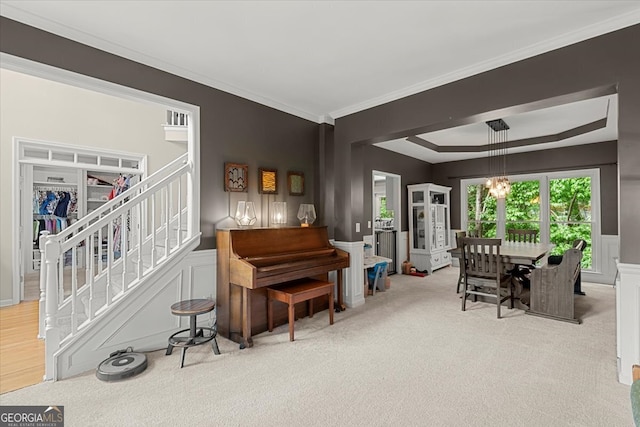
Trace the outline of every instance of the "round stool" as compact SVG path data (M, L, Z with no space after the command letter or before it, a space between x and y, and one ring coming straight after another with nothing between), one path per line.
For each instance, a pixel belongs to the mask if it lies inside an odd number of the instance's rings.
M190 328L181 330L171 335L168 340L168 347L165 355L171 355L174 347L181 347L182 351L180 368L183 368L186 350L190 347L201 345L213 340L212 348L216 356L220 354L216 339L217 332L216 328L200 327L196 327L196 316L210 312L215 308L215 303L209 299L193 299L177 302L171 306L171 310L172 314L180 316L190 316Z

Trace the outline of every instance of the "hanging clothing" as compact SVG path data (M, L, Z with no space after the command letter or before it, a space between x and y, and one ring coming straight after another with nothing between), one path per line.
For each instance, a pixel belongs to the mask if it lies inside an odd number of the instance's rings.
M68 208L71 198L70 193L66 192L59 192L58 202L55 209L54 214L59 217L67 217Z

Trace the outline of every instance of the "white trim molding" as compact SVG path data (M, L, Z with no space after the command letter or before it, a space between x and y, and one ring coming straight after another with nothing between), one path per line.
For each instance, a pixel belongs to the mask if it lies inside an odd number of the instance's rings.
M349 242L335 241L331 243L337 248L348 252L350 257L350 267L343 270L343 301L347 307L353 308L365 304L364 291L364 241Z
M633 264L617 263L618 279L616 282L616 303L617 325L617 343L618 381L624 384L631 385L632 381L632 364L640 364L640 264Z
M179 300L197 298L215 298L216 292L216 249L191 252L176 265L168 268L160 274L158 280L149 280L109 313L87 333L70 346L55 354L56 364L56 375L48 379L59 380L93 369L113 351L130 347L135 351L144 352L166 348L168 337L179 329L188 328L189 318L171 315L170 306ZM198 324L212 326L216 320L213 312L198 317Z

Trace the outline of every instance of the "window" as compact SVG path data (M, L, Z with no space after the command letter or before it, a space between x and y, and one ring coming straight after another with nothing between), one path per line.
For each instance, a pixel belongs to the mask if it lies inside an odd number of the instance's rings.
M513 182L511 191L505 199L505 236L508 229L517 229L536 230L540 236L540 181L536 180L530 180L528 181L519 181Z
M461 205L463 209L461 216L462 227L470 233L480 232L483 237L495 237L504 238L507 229L516 228L539 230L540 242L555 244L552 254L561 254L569 248L576 239L584 239L588 244L583 253L582 268L586 270L600 271L597 257L600 238L600 228L599 169L584 170L532 175L509 176L512 186L510 194L504 199L497 200L489 195L482 179L461 180L461 186L467 190L461 192Z
M467 186L467 223L469 225L465 228L469 231L469 235L474 235L491 238L496 237L497 217L497 202L494 197L490 196L487 188L483 183L472 184Z
M591 176L582 177L550 179L549 183L550 189L550 214L549 218L550 230L550 242L556 245L552 254L562 254L571 247L576 239L583 239L588 243L592 242L592 227L593 229L591 206ZM584 269L592 269L592 245L588 244L583 253L581 264Z

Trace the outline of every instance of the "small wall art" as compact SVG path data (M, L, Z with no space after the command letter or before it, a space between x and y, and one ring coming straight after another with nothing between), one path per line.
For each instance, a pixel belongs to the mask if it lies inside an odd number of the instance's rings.
M225 163L225 191L234 192L248 192L248 165L244 164L230 163Z
M296 196L300 196L304 195L304 175L302 172L288 171L287 174L287 183L289 195Z
M272 169L260 168L259 171L259 193L266 194L277 194L277 170Z

